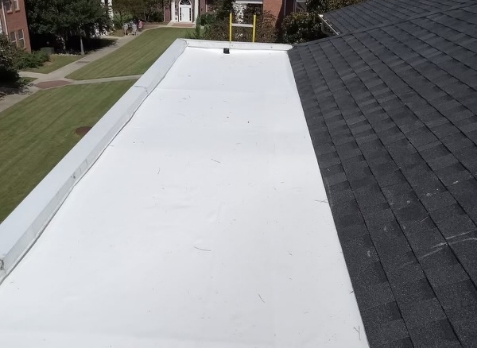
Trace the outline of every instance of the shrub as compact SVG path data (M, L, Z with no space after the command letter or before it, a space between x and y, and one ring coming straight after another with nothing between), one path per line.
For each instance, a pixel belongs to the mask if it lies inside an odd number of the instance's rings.
M301 12L297 13L293 13L284 18L282 25L282 41L285 43L290 43L295 44L314 40L322 38L325 36L321 31L319 14L315 12Z
M146 20L149 22L164 22L164 14L162 10L160 8L159 10L153 11L152 11L146 16Z
M113 17L113 24L115 29L121 29L124 23L129 23L133 18L134 17L130 14L125 14L115 13Z
M43 65L47 61L49 60L49 56L45 52L37 51L30 53L22 50L18 50L16 62L16 66L18 70L28 69L33 68L37 68Z
M15 84L19 81L19 77L18 70L15 64L15 60L18 53L16 47L10 44L6 36L0 34L0 84L6 85L10 85Z
M216 16L212 13L206 13L200 16L200 20L199 22L201 26L204 26L209 25L214 23L216 19Z
M316 12L323 13L336 10L341 8L360 3L366 0L307 0L306 4L308 12Z
M193 31L186 34L187 38L192 39L203 39L204 37L204 31L201 27L201 25L196 25ZM200 23L202 16L198 16L197 21L198 22Z

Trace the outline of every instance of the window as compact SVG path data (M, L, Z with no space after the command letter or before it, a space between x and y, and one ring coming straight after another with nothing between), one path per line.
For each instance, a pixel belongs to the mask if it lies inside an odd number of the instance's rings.
M17 39L18 37L17 43L20 48L25 48L25 44L24 35L23 29L17 31Z
M3 2L4 6L4 10L7 12L12 12L11 0L6 0L4 1Z
M15 32L10 32L9 37L9 39L11 43L15 43L16 45L16 36Z
M303 0L296 0L295 3L294 13L295 12L306 12L306 2Z
M19 0L13 0L14 10L17 11L20 9Z
M207 0L205 1L206 11L204 12L209 12L214 10L214 4L215 0Z

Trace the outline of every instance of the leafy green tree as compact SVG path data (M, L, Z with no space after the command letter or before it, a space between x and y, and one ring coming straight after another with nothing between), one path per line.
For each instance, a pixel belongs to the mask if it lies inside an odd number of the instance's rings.
M218 21L219 20L227 20L229 19L229 15L231 11L234 11L233 6L233 0L217 0L214 5L214 13Z
M4 84L9 86L17 83L19 79L19 75L15 64L15 60L17 56L17 51L16 47L11 44L8 39L5 35L0 34L0 85Z
M34 34L59 36L65 44L71 36L78 35L80 40L82 54L84 54L83 43L83 36L89 37L93 35L96 30L102 31L108 29L111 24L107 8L98 0L26 0L27 13L30 31Z
M346 6L353 5L365 1L363 0L308 0L306 4L307 4L307 12L314 12L323 13L336 10Z
M127 18L129 15L135 18L144 20L149 21L158 16L158 14L163 12L164 7L170 6L170 0L113 0L113 11L119 15L120 19Z
M113 7L114 12L118 13L121 18L122 18L127 15L130 15L135 16L141 13L145 6L145 0L114 0Z
M284 18L282 25L282 41L285 43L289 43L294 44L306 42L319 39L325 36L321 30L321 21L317 12L296 12L298 13L293 13Z

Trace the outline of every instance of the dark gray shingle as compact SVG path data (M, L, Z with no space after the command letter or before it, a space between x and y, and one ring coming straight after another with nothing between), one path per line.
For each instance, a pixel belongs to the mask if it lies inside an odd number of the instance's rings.
M443 11L453 7L461 5L472 0L371 0L355 5L349 6L324 14L325 19L338 34L346 33L373 27L392 22L397 22L436 11ZM463 18L475 25L475 13L472 14L464 14L469 17ZM461 14L457 13L457 21L463 19ZM459 25L465 25L465 23L459 23Z
M420 4L405 10L393 10L395 16L409 16L426 6L436 8L447 6L444 11L297 46L289 52L290 60L348 268L371 347L477 347L477 60L477 5L474 1L448 10L448 4L461 1L392 1L372 0L362 5L391 9L397 3Z

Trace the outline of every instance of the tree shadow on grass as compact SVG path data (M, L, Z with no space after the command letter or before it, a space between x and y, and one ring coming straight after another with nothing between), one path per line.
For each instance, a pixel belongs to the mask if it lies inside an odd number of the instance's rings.
M29 78L19 78L18 81L11 83L0 82L0 100L5 96L15 94L25 94L29 93L29 87L35 79Z

